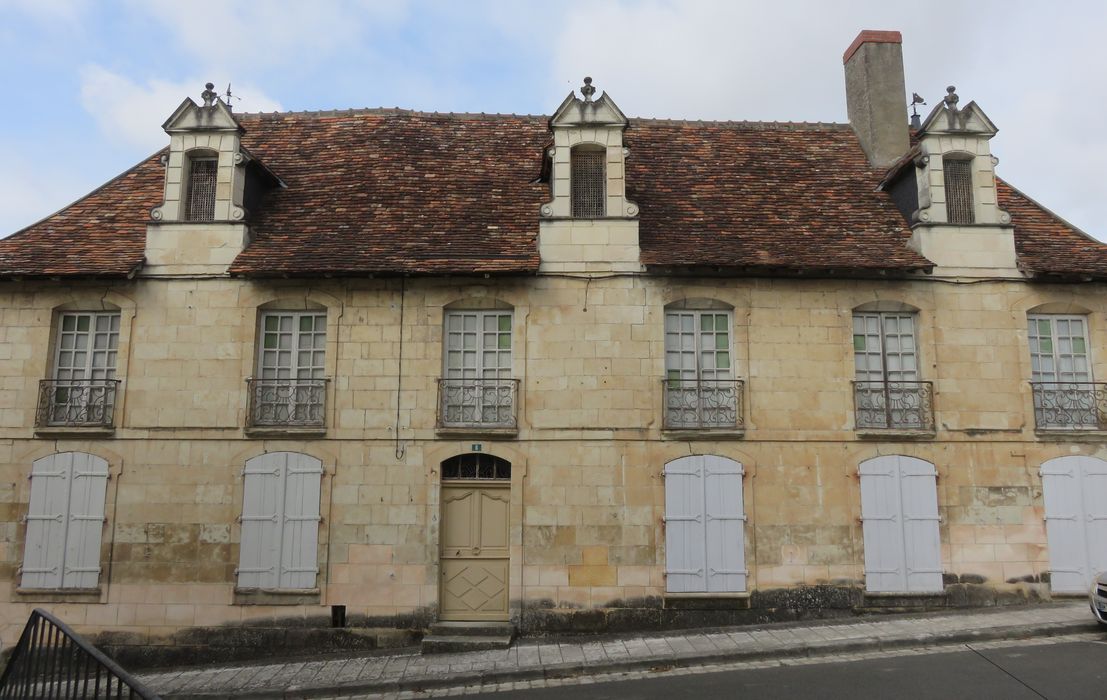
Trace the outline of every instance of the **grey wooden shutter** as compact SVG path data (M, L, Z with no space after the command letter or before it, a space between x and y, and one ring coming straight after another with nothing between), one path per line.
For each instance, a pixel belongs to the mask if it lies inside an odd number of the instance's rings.
M284 497L282 544L279 587L307 589L316 587L317 565L318 527L320 519L320 495L322 466L320 460L300 453L285 453L287 457Z
M936 473L932 464L916 458L900 456L882 456L862 463L860 467L866 589L871 592L939 592L943 589L940 553L939 522L937 507Z
M105 460L90 454L73 452L50 455L33 462L31 476L31 495L27 519L27 535L22 571L21 586L25 588L94 588L98 585L108 466Z
M317 538L319 517L320 484L322 468L319 460L304 454L288 452L276 452L257 456L247 461L244 472L244 488L238 584L240 588L314 588L317 569Z
M742 494L742 469L739 463L722 457L696 455L677 459L667 464L664 471L666 499L666 564L667 590L674 593L689 592L737 592L746 590L747 573L744 558L744 508Z
M735 461L714 455L707 455L703 457L704 463L704 482L707 580L707 592L741 592L747 589L747 574L744 557L744 527L745 519L742 486L742 466Z
M1051 590L1058 593L1085 593L1097 573L1107 570L1107 496L1107 462L1087 456L1067 456L1044 462L1041 469L1051 576Z

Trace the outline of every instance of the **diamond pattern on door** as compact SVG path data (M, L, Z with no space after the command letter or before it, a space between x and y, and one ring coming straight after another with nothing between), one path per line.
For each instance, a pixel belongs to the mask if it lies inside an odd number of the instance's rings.
M440 538L442 581L440 589L440 618L444 620L508 620L508 532L510 493L508 485L459 485L443 485L441 503L442 520Z

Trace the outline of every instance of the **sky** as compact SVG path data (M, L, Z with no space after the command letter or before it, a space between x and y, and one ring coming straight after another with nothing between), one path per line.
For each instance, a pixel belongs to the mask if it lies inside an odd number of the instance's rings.
M842 53L861 29L889 29L902 31L907 93L918 92L932 106L955 84L963 106L974 99L1000 129L992 144L998 175L1090 235L1107 241L1107 3L969 0L857 1L743 0L541 0L235 0L0 0L0 76L6 94L0 114L0 236L8 235L62 208L169 143L160 126L186 95L198 101L205 82L231 86L235 111L313 110L395 106L426 111L550 114L586 74L630 116L715 120L846 122Z

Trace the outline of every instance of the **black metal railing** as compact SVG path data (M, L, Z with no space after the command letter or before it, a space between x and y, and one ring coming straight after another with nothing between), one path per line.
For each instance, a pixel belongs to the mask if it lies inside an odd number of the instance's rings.
M56 698L138 698L159 700L159 696L147 688L107 656L87 642L54 616L40 609L34 609L0 677L0 699L13 698L51 699Z
M248 390L247 427L282 427L321 428L325 427L326 390L328 379L267 379L247 378Z
M736 429L744 427L742 404L743 381L735 379L718 380L674 379L664 379L664 407L663 428L668 429Z
M517 427L516 399L520 380L512 378L479 379L475 378L455 379L439 378L438 383L438 411L437 424L439 428L470 428L513 429Z
M85 380L40 380L39 397L36 415L36 427L113 427L114 409L119 379L89 379Z
M1080 430L1107 429L1107 384L1092 382L1031 382L1032 386L1036 425L1037 429Z
M934 431L934 420L932 397L932 383L925 381L854 381L855 420L857 429L876 429Z

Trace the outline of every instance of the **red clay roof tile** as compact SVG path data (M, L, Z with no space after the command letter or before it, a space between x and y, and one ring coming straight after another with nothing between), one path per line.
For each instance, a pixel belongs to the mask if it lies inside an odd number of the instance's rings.
M254 240L232 265L233 274L260 276L392 274L531 274L538 270L539 206L549 198L548 184L540 181L543 148L550 138L546 117L503 115L444 115L391 110L238 115L246 130L242 143L288 185L271 192L251 219ZM887 194L876 190L885 172L870 168L849 126L631 120L627 134L627 196L640 206L641 260L651 268L716 267L737 271L904 271L931 268L931 263L905 246L911 232ZM150 207L160 204L164 171L158 153L64 210L0 242L0 276L125 276L141 266ZM1107 276L1107 246L1088 238L1002 182L999 203L1012 214L1020 265L1030 273Z

